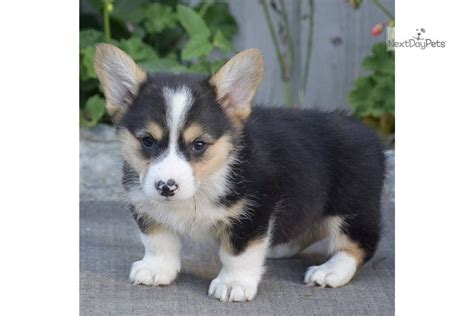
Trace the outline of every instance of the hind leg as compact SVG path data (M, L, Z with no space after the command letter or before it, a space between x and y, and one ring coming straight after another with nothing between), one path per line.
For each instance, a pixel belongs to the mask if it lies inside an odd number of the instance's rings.
M323 231L321 225L314 225L313 229L306 232L294 240L289 242L275 245L269 248L266 255L267 258L275 259L284 258L289 258L299 253L312 244L322 240L325 236Z
M340 287L346 285L353 277L361 265L372 256L379 239L379 233L378 222L374 223L367 222L356 216L351 216L350 220L346 219L342 216L331 216L326 219L324 224L328 235L330 248L329 251L331 255L330 259L322 265L309 267L305 275L304 282L309 285L316 285L322 287Z

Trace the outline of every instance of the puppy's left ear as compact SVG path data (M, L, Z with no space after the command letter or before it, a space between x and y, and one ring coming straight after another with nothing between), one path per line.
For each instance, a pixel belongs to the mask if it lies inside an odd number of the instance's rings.
M262 56L260 50L256 49L249 49L239 53L231 59L211 77L210 82L216 89L218 100L220 104L234 123L241 124L247 119L251 111L251 102L263 77L264 69L264 65Z
M106 98L106 109L111 116L114 123L124 113L137 93L142 82L146 80L147 75L145 71L140 68L127 54L115 46L108 44L98 44L96 48L94 64L97 75L103 87Z

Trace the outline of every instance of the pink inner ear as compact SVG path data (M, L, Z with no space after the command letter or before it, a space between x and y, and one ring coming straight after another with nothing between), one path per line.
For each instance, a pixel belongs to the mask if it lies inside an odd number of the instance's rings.
M225 111L229 111L231 108L235 106L234 100L231 97L230 93L226 93L225 95L221 97L218 101L219 103Z
M250 88L249 83L245 82L246 78L236 78L232 83L232 84L227 87L227 91L224 96L219 99L220 103L225 109L236 108L246 104L249 98Z

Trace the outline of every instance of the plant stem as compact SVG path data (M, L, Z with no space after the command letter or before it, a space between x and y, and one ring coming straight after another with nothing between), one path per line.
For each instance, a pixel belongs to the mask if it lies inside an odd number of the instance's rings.
M284 58L281 52L276 34L272 22L271 18L266 1L264 0L259 0L260 3L263 7L264 12L266 21L269 29L273 44L274 44L281 71L282 80L283 79L285 79L286 75L286 69L285 65Z
M314 0L308 0L309 10L309 18L308 33L306 53L305 60L303 76L302 89L300 95L300 103L302 103L306 92L308 81L310 67L311 63L312 53L313 42L314 26L314 10L315 12L314 4Z
M285 97L286 101L291 100L289 93L286 85L288 85L288 76L286 70L285 61L280 49L277 37L274 29L269 11L268 6L265 0L259 0L259 1L263 8L266 21L269 29L273 44L274 44L279 64L280 68L281 79L282 79L284 85ZM288 106L292 107L290 102L288 102Z
M199 11L198 14L202 17L204 16L212 3L211 2L213 1L205 0L203 1L203 5Z
M111 38L110 21L110 13L112 10L112 0L104 0L103 5L103 22L104 26L105 40L106 42L110 42Z
M286 8L285 1L283 0L278 1L280 2L281 11L286 28L287 36L287 44L290 55L290 59L289 64L287 68L288 72L288 75L292 73L294 65L295 57L295 50L293 44L292 35L288 16L288 12Z
M392 20L395 20L395 17L381 4L379 0L372 0L373 3L388 17Z
M291 95L292 97L290 82L289 80L283 80L284 92L285 97L287 105L290 109L292 106L292 102Z

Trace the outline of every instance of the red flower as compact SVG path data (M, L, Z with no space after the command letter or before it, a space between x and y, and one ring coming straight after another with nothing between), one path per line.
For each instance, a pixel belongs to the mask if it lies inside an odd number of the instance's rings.
M382 33L384 29L384 24L382 23L378 23L380 24L377 24L373 27L371 32L372 36L377 37L375 36L379 36Z

